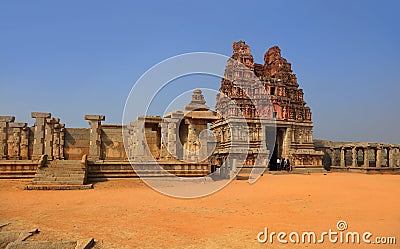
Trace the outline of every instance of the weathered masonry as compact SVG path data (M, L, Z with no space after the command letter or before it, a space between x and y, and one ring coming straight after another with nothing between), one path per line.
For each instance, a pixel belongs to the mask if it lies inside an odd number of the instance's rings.
M134 177L139 174L151 177L163 175L191 176L196 177L214 173L224 177L232 177L240 165L249 168L254 166L274 170L276 158L288 158L295 170L318 171L325 169L335 171L350 171L372 173L400 173L400 145L377 143L345 143L317 140L313 140L313 125L310 108L305 103L302 90L297 82L297 77L292 71L290 63L282 57L280 49L276 46L269 49L264 56L264 64L255 64L249 46L242 41L233 43L233 54L231 58L237 64L227 63L225 76L235 76L222 79L219 93L216 98L216 111L212 111L206 104L204 97L199 89L194 90L191 102L181 111L174 111L163 116L141 116L125 126L120 124L104 124L105 115L84 115L88 123L88 128L68 128L60 120L45 112L32 112L32 117L35 121L32 127L22 122L15 122L14 116L0 116L0 178L33 178L32 185L27 186L28 189L79 189L92 187L87 182L88 178ZM240 79L240 85L234 85L232 79ZM275 131L268 130L272 119ZM267 142L273 136L273 145Z
M85 183L87 178L132 177L138 176L130 164L141 167L140 171L148 176L160 176L161 172L151 162L152 158L156 159L158 164L170 173L179 176L203 176L209 174L211 170L207 155L212 152L208 151L207 135L201 132L207 129L207 124L218 119L216 113L209 110L205 103L204 98L200 90L194 90L192 102L187 105L184 111L175 111L162 118L157 116L142 116L126 127L128 142L126 151L123 139L123 126L114 124L102 124L106 116L98 115L84 115L91 128L66 128L64 124L60 123L60 119L52 117L50 113L33 112L31 117L35 119L34 127L28 127L26 123L16 123L13 116L0 116L0 178L31 178L35 176L34 181L52 183L60 185L67 184L74 185L81 181L81 189ZM143 129L146 137L139 137L139 129Z
M269 138L263 120L267 121L273 118L276 126L275 144L267 148L271 154L270 169L274 169L277 158L283 158L290 159L292 167L299 170L316 171L322 170L322 161L323 153L314 149L312 133L313 125L311 118L311 110L306 104L303 97L303 90L299 88L296 76L292 71L290 63L282 57L279 47L275 46L271 48L264 54L264 65L255 63L249 47L244 41L233 42L233 53L232 58L244 64L247 68L241 68L228 63L225 73L241 80L241 87L233 85L232 80L222 79L220 93L217 97L216 110L225 118L214 123L211 128L217 136L217 149L214 155L215 162L224 161L230 152L227 148L232 145L232 139L239 139L244 136L237 133L243 125L236 121L239 116L244 117L249 129L246 134L249 138L251 152L242 164L251 166L259 155L256 148L260 148ZM262 84L254 84L254 75L257 79ZM251 102L258 102L258 108ZM240 128L235 130L235 125ZM230 128L229 123L234 126ZM271 103L267 103L269 98Z
M369 143L365 142L335 142L324 140L315 140L314 143L316 148L324 152L323 164L325 168L334 171L364 172L367 173L400 173L400 144Z

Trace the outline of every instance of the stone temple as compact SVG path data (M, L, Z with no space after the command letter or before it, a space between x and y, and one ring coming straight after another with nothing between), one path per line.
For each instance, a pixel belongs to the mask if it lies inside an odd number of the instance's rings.
M299 88L296 76L292 71L290 63L282 57L279 47L275 46L269 49L264 56L264 64L255 63L249 47L244 41L233 42L233 54L232 58L244 64L262 83L257 86L261 89L254 88L252 82L247 86L253 101L262 101L268 99L268 94L271 103L261 103L258 111L244 92L242 87L233 86L230 80L223 79L221 84L220 93L217 97L217 103L216 110L229 119L216 121L211 128L218 134L223 134L232 130L227 125L230 119L242 114L249 126L250 147L262 146L261 144L267 134L263 134L263 128L259 120L263 118L274 118L276 123L276 140L274 145L270 148L272 167L277 158L289 158L295 168L321 169L323 153L314 149L312 133L313 124L311 118L311 111L303 99L303 90ZM225 158L228 151L223 149L231 145L230 139L240 139L240 135L236 133L231 136L222 135L217 137L220 145L214 157ZM248 155L245 165L252 165L257 155L257 151ZM231 70L228 65L226 70L242 75L241 80L246 82L246 72L241 72L236 68Z
M305 103L301 89L288 61L282 57L280 47L274 46L265 53L263 64L255 63L249 47L244 41L233 42L233 54L230 60L240 63L241 67L228 61L216 101L215 112L209 109L200 89L194 89L191 102L181 111L177 110L162 116L140 116L128 125L114 124L102 124L106 116L98 115L84 115L90 128L68 128L60 120L45 112L31 112L35 122L31 128L26 123L16 122L14 116L0 116L0 178L23 178L32 179L32 183L26 189L79 189L92 187L87 181L94 178L134 177L139 174L156 177L168 174L197 177L212 173L223 177L231 177L239 165L243 167L239 174L253 167L260 167L267 170L275 170L276 158L288 158L295 171L304 171L309 172L326 170L339 171L352 171L370 173L400 173L400 144L392 144L352 142L336 142L313 139L313 127L311 109ZM274 125L271 130L271 119ZM160 170L159 165L165 170Z

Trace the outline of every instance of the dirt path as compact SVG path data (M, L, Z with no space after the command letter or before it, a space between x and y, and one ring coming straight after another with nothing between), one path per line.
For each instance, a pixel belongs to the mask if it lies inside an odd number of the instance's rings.
M395 248L399 248L400 240L400 176L333 173L325 175L321 174L305 175L264 175L255 185L250 185L245 181L235 181L220 191L208 197L190 200L177 199L162 195L149 188L138 179L121 179L96 183L94 190L76 191L24 191L23 187L27 182L20 181L0 180L0 222L12 222L6 229L22 229L39 228L42 232L29 240L65 240L92 237L98 240L96 248L228 248ZM345 220L348 225L347 231L370 232L377 236L397 236L397 246L371 245L362 244L358 245L333 244L328 242L318 245L310 244L281 244L277 242L261 244L257 241L257 234L268 227L269 231L288 232L315 231L317 234L330 229L337 231L336 224L339 220Z

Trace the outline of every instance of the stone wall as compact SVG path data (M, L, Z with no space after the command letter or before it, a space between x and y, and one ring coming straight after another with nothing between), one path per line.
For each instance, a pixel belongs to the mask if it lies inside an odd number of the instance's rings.
M88 155L89 153L90 139L90 129L88 128L66 128L65 131L65 140L64 153L65 159L70 160L77 160L81 159L84 154Z
M123 124L102 124L106 117L99 115L86 115L85 118L88 122L88 128L66 128L64 124L60 123L60 119L52 117L50 113L33 112L31 117L35 119L34 125L30 128L26 123L14 122L16 117L8 116L0 116L0 178L18 178L33 177L38 167L39 159L42 155L47 155L48 161L61 160L81 160L84 155L88 155L88 176L93 178L102 177L137 177L136 173L133 169L126 153L123 138ZM165 156L161 156L161 125L162 117L139 117L137 121L131 123L127 130L130 135L128 139L131 144L128 151L131 151L131 157L136 160L136 165L143 167L151 175L156 175L153 165L145 164L151 156L160 161L160 165L169 172L181 176L202 176L209 173L209 167L207 163L182 163L168 154L168 150L164 150ZM165 131L171 140L167 144L171 147L177 147L176 141L177 135L176 127L167 124ZM142 122L145 135L144 139L136 136ZM146 153L145 146L150 147L150 152ZM197 118L192 115L190 119Z
M101 148L102 154L101 158L104 158L104 160L127 160L127 156L124 147L122 132L122 125L106 124L105 124L101 126L102 132L102 144Z

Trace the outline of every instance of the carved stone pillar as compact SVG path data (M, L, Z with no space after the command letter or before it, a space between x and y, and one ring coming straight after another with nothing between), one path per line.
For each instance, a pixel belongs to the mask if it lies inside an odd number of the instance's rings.
M21 159L20 156L20 142L21 140L20 127L15 124L21 124L19 123L14 123L14 122L9 124L9 129L10 135L8 138L8 158L10 159L17 160Z
M8 127L10 122L14 122L15 118L16 117L10 116L0 116L0 160L9 158L8 157Z
M340 149L340 167L344 167L346 166L345 163L345 149L346 148L342 147Z
M32 112L31 114L32 118L36 118L34 126L35 127L34 132L34 141L33 148L32 159L36 160L40 158L40 156L44 154L45 132L46 119L51 117L51 113Z
M135 127L135 122L130 122L127 126L125 131L123 132L127 132L123 134L124 136L124 142L127 149L126 151L127 153L127 157L129 160L133 160L134 158L135 139L134 134L134 130L136 126Z
M187 119L186 117L185 122L188 126L187 142L184 145L185 158L188 160L193 161L198 161L205 157L204 156L206 152L206 146L201 147L200 132L206 129L207 129L207 124L204 120L200 120L188 118ZM201 154L204 153L203 155Z
M133 148L134 146L134 154L135 160L136 160L140 161L145 160L146 152L148 149L146 145L145 130L145 117L141 116L133 123L135 124L135 128L133 130L133 139L135 142Z
M162 120L161 125L161 151L160 155L161 158L165 158L169 157L168 146L168 123L164 120Z
M64 125L63 124L55 123L54 126L53 133L53 137L52 141L53 145L53 158L56 159L62 159L63 157L63 146L64 142L62 138L63 137L62 133L64 133L64 128L63 130Z
M60 124L60 160L63 160L64 158L64 153L65 137L65 124Z
M0 160L5 159L7 159L7 129L8 123L4 122L0 122Z
M390 147L388 147L388 166L392 168L393 166L394 168L394 148Z
M382 158L382 147L377 147L376 150L376 167L381 167L382 161L381 162Z
M59 159L60 155L60 133L59 124L55 124L54 126L53 141L53 158L55 159Z
M335 156L334 149L332 148L330 148L326 150L327 153L330 159L330 165L331 167L334 163Z
M183 148L180 142L178 142L179 136L178 131L178 127L179 123L184 121L183 120L184 115L182 112L176 111L171 114L171 118L167 118L168 126L168 139L167 137L168 143L167 141L168 146L168 150L170 153L172 157L177 157L175 158L181 159L183 158L182 151L183 153Z
M267 129L266 125L262 125L261 127L261 131L260 138L259 138L261 142L261 146L260 148L262 152L266 152L268 150L267 141ZM292 135L291 133L289 139L290 139Z
M285 129L284 137L283 141L282 150L282 157L287 158L288 158L289 154L289 152L291 145L291 128L289 127Z
M21 151L21 147L22 135L24 129L26 129L27 125L26 123L15 123L13 122L9 124L10 137L9 135L8 140L8 155L10 159L18 160L22 159ZM24 151L24 157L27 157L27 151Z
M177 156L177 149L176 151L177 139L176 128L177 124L174 122L169 122L168 125L168 135L167 142L168 150L170 154L170 156L175 157Z
M364 164L363 162L364 166L365 167L369 167L369 147L365 147L367 148L363 148Z
M144 118L142 117L138 117L137 121L130 122L129 127L128 125L129 131L129 138L128 142L129 142L130 159L136 160L143 159L144 155L144 151L143 142L144 139L143 135L144 131Z
M22 160L28 160L29 158L29 135L30 129L28 128L26 123L25 122L25 126L21 128L21 138L20 151L20 155Z
M54 156L53 154L54 144L54 126L59 123L59 119L57 118L47 118L45 127L44 150L45 154L48 155L48 160L53 160Z
M205 128L199 134L200 151L198 161L203 161L207 159L208 159L208 141L207 128L207 124L206 122Z
M352 167L356 167L357 165L357 149L356 147L352 147Z
M90 142L89 153L88 157L89 159L94 161L102 159L101 156L101 132L102 134L101 127L101 121L105 121L105 116L101 115L85 115L85 120L89 120L90 130Z

